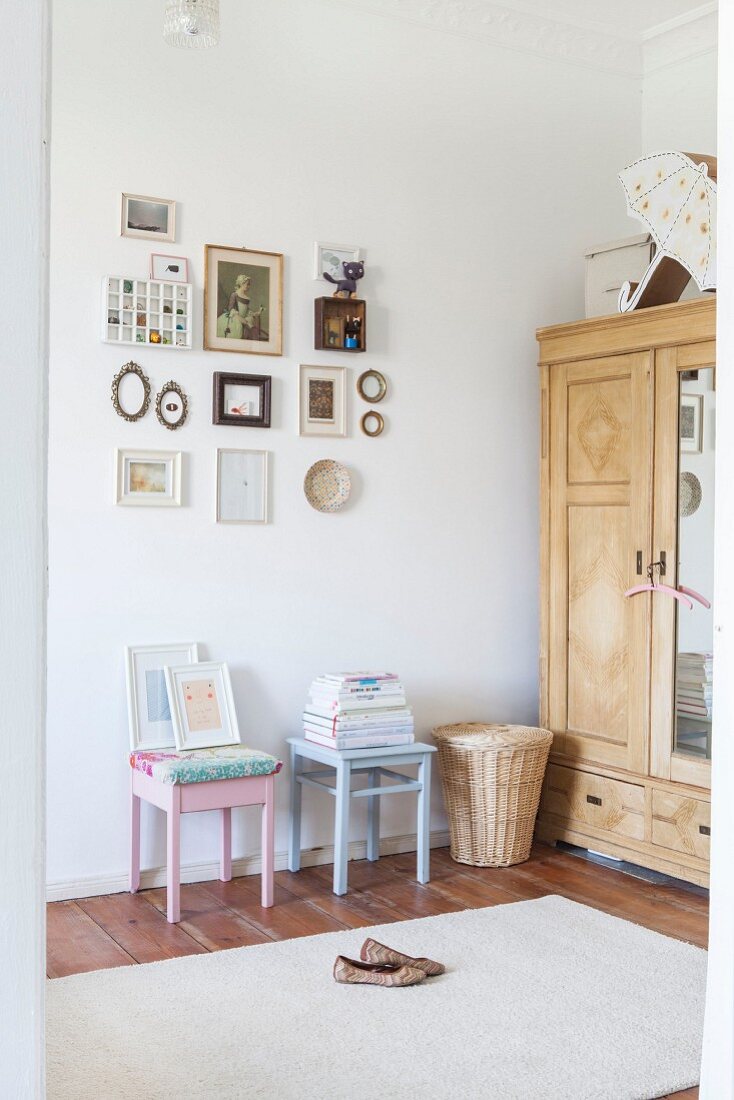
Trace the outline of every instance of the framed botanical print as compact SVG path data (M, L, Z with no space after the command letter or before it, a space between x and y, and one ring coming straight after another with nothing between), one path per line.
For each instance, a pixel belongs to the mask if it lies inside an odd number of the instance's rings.
M328 367L301 365L299 381L299 435L312 435L342 437L346 436L346 367Z
M130 506L181 506L181 451L171 451L117 449L115 453L115 504Z
M205 662L197 664L166 666L165 677L177 750L196 749L240 744L241 740L236 715L228 665L222 662Z
M174 748L175 742L164 671L167 665L193 664L198 662L198 645L194 642L135 646L126 646L125 651L126 676L130 747L132 751L144 751L163 748Z
M268 452L255 450L217 449L217 464L216 519L219 524L265 524L268 520Z
M257 251L236 247L205 245L204 348L210 350L276 355L282 355L283 254Z
M271 413L271 377L223 372L215 372L213 376L213 396L212 423L216 425L244 426L269 428Z

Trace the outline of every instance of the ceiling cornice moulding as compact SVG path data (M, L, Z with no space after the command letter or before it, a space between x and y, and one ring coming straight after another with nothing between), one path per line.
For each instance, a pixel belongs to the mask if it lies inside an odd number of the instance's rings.
M337 0L352 6L431 27L442 32L486 41L494 45L543 57L635 77L641 76L641 43L608 34L604 32L537 15L526 10L488 0Z
M496 46L639 79L646 73L716 47L716 3L707 3L681 18L654 28L638 38L612 34L590 23L579 24L538 14L529 10L523 0L498 2L494 0L336 0L336 2L429 27L443 33L483 40Z
M646 75L693 57L716 50L718 41L718 21L717 4L705 6L692 13L690 19L674 21L654 28L643 37L643 68Z

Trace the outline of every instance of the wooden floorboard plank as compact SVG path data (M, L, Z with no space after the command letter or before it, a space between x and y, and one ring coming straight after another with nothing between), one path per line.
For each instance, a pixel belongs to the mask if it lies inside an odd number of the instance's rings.
M467 907L430 890L415 880L397 874L381 861L373 863L363 860L349 862L348 873L349 891L365 896L378 904L392 908L404 919L413 919L442 913L459 911ZM320 867L313 870L323 879L326 890L332 888L331 869Z
M576 859L571 865L550 860L532 861L501 869L475 869L474 873L488 876L501 875L509 888L543 887L546 894L557 894L682 940L705 947L707 937L707 919L704 914L661 904L648 895L646 888L651 884L634 880L635 886L631 886L622 872L610 871L595 879L588 875L585 868L575 867ZM451 859L447 854L437 853L436 860Z
M263 908L260 903L260 885L259 876L245 876L224 883L217 880L202 884L208 893L239 915L271 939L281 940L328 932L344 930L347 926L338 920L286 890L278 884L275 888L273 907Z
M535 866L541 866L550 860L554 865L573 867L598 881L614 881L625 886L632 894L643 891L645 895L661 903L708 915L709 907L709 900L707 895L694 892L686 886L651 882L615 868L602 865L565 851L543 844L537 844L533 846L532 861Z
M339 921L347 927L356 928L393 922L404 918L401 912L391 905L381 903L366 895L352 890L346 895L337 897L325 883L323 876L318 875L315 868L305 868L298 872L285 871L276 873L276 883L282 884L285 888Z
M83 899L78 902L79 907L93 920L137 962L142 963L206 952L207 949L189 935L180 926L169 924L164 915L141 894L118 894Z
M458 903L461 908L476 908L515 902L539 897L548 892L537 886L525 885L521 888L515 887L498 871L491 875L480 873L486 869L468 868L451 860L442 859L440 852L431 864L431 876L426 888ZM414 874L414 868L408 856L402 854L392 858L390 866L394 872L409 877Z
M190 884L181 886L181 921L179 925L186 933L209 951L232 948L270 941L271 938L224 905L200 884ZM141 892L141 897L145 898L164 915L166 910L166 890L163 888Z
M47 976L52 979L73 974L135 964L135 960L105 932L73 901L62 901L47 906Z

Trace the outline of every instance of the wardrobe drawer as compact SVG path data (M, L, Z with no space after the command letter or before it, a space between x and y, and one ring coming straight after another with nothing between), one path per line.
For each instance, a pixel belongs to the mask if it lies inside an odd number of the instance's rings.
M644 840L644 821L645 789L640 786L556 765L550 765L547 770L542 799L542 809L546 812L635 840Z
M652 840L654 844L676 851L708 860L710 852L710 804L695 798L656 790L652 791Z

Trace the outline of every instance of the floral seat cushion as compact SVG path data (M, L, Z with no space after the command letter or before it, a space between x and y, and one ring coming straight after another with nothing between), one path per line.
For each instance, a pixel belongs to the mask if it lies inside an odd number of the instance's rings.
M244 777L269 775L279 772L283 762L270 754L243 746L176 751L172 750L142 751L130 753L130 766L148 775L160 782L168 784L186 784Z

